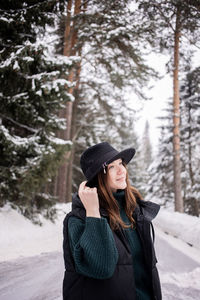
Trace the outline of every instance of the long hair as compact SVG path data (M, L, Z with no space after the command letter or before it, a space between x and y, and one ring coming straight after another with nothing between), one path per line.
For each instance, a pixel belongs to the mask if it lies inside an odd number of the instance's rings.
M130 222L130 225L125 224L121 218L118 204L114 197L111 189L108 184L107 177L107 171L105 175L103 171L102 171L97 175L98 183L97 190L99 198L100 206L101 207L105 209L108 213L110 225L112 229L113 230L114 230L120 227L125 228L129 228L129 227L133 228L135 225L135 221L133 217L133 213L135 209L137 203L136 198L142 199L142 197L138 190L131 186L128 175L127 166L123 163L126 169L126 182L127 186L125 189L125 211Z

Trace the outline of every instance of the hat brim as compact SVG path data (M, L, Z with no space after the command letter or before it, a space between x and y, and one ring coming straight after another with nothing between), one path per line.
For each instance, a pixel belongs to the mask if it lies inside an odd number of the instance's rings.
M120 152L116 155L115 155L107 161L105 162L108 164L109 164L114 161L121 158L127 165L134 156L136 152L134 148L129 148ZM88 180L86 185L89 187L96 187L98 184L97 175L102 169L103 171L103 166L100 167L100 168L96 170L96 171L90 179Z
M134 156L135 154L135 149L133 148L129 148L127 149L126 149L120 152L109 160L108 159L107 164L109 164L114 161L121 158L127 165Z

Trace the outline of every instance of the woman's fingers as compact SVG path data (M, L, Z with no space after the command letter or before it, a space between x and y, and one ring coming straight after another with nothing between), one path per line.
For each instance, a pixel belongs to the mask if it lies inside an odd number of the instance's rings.
M99 201L97 192L97 188L91 188L86 186L87 181L85 181L80 184L78 193L81 200L86 210L87 216L94 216L99 217Z
M80 185L79 187L78 194L83 191L86 186L87 181L83 181Z
M92 188L91 188L87 186L86 187L87 181L83 181L80 185L79 187L78 194L82 193L84 191L96 192L97 191L96 187Z

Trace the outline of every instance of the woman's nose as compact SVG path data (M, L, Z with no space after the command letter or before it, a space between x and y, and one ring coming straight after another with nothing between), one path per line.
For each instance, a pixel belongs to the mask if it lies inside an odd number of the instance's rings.
M118 166L117 172L119 175L122 171L122 170L121 166Z

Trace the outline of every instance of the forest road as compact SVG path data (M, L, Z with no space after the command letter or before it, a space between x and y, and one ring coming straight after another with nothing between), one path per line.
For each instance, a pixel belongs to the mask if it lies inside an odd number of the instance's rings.
M64 270L63 261L63 257L61 252L55 252L51 253L45 253L33 257L19 258L15 260L0 262L0 300L62 300L62 283ZM165 239L158 235L156 237L156 249L158 261L159 261L158 266L162 284L163 300L200 300L200 284L197 286L200 281L200 264L175 248Z

